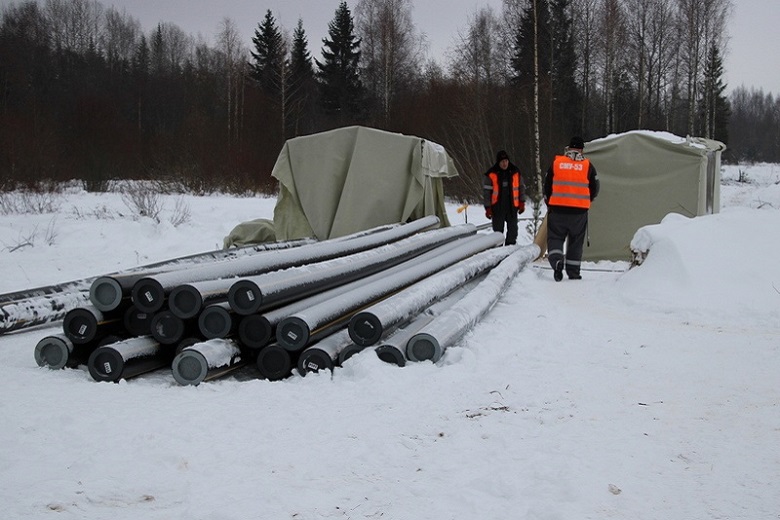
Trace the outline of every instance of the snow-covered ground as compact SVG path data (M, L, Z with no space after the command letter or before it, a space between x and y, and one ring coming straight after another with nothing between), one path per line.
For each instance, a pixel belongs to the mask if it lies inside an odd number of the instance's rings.
M674 216L640 231L634 239L651 250L645 264L629 271L627 262L587 263L583 281L556 282L542 260L521 271L489 314L437 363L410 363L404 369L384 363L368 350L333 371L272 382L252 378L249 373L195 386L178 386L168 370L116 383L96 383L84 369L54 371L37 367L32 355L36 341L61 329L55 325L0 336L0 501L3 518L113 519L469 519L768 519L780 516L780 391L777 384L780 365L780 165L724 166L720 214L692 219ZM59 200L57 212L40 215L0 215L0 293L98 275L164 259L219 248L225 235L239 222L272 216L274 199L221 197L184 197L193 218L178 227L171 223L177 197L166 198L160 224L148 219L131 219L120 195L69 191ZM447 207L453 224L464 222L454 205ZM471 208L470 221L485 222L480 208Z

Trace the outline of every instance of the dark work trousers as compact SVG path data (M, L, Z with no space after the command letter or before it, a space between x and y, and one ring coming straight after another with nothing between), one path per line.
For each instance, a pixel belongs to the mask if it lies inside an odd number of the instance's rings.
M493 212L492 221L492 227L493 231L504 233L504 223L506 223L507 233L506 231L505 245L512 245L516 244L518 233L518 214L516 209L510 206L502 207L502 204L497 204L492 207Z
M564 261L565 269L568 275L580 275L580 270L584 244L587 232L587 225L588 219L587 212L581 213L556 213L553 208L548 214L547 220L548 232L547 246L549 263L554 269L558 261ZM566 252L564 256L564 245L567 241Z

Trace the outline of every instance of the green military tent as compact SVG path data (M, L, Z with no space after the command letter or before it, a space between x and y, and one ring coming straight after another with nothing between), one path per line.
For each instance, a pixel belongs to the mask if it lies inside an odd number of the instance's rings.
M590 208L588 230L589 244L584 251L584 260L630 260L632 255L628 245L639 227L659 223L668 213L677 213L690 217L720 212L720 166L721 152L726 149L723 143L703 138L681 137L669 133L639 130L605 137L586 143L584 153L597 170L601 185L601 192Z
M281 183L273 219L277 241L313 236L320 240L342 236L381 225L408 221L430 215L438 216L443 226L449 225L444 204L443 179L459 174L444 147L425 139L358 126L352 126L291 139L285 142L271 174Z

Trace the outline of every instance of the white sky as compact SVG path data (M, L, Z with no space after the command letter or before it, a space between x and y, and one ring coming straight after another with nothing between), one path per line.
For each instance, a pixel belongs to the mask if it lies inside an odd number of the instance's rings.
M340 0L101 0L105 6L113 5L140 20L145 31L149 31L160 21L173 22L186 32L195 35L200 34L211 44L223 18L231 18L245 36L245 44L250 47L252 34L264 16L267 9L271 10L280 25L291 32L301 17L309 40L309 49L314 57L320 57L321 39L327 36L327 25L333 18ZM732 0L736 10L729 26L730 40L725 62L726 78L729 90L742 85L759 88L780 95L780 70L773 52L773 44L777 41L776 29L780 24L780 0ZM431 56L440 59L451 44L458 30L465 26L467 19L479 7L490 5L499 13L502 0L415 0L413 15L417 28L428 36ZM357 0L349 0L348 4L353 11ZM0 6L9 4L9 0L0 0Z

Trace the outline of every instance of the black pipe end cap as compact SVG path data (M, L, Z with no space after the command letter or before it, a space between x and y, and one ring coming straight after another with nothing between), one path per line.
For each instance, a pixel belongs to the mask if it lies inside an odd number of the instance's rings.
M113 348L108 346L104 346L96 349L90 356L87 363L89 372L93 379L97 381L116 382L120 380L125 366L125 361L119 352Z
M243 317L239 323L238 330L239 341L248 348L253 349L259 349L264 347L271 341L274 331L272 326L268 319L261 315L253 314Z
M208 372L208 363L205 357L198 351L190 348L186 348L176 355L171 366L174 379L181 385L198 385L204 380Z
M169 311L163 311L154 315L151 322L151 336L161 344L168 345L177 343L185 336L185 324L183 320Z
M380 345L375 350L376 353L380 360L390 364L394 364L400 367L406 366L406 359L402 351L396 347L391 345Z
M102 318L99 311L95 312L88 308L75 308L65 314L63 321L63 331L68 338L75 344L82 344L87 343L95 339L98 328L98 323Z
M187 284L178 286L171 291L168 297L168 306L172 313L178 317L184 319L194 318L201 310L203 303L202 297L199 291L192 286Z
M154 313L162 308L165 300L165 292L163 287L156 279L146 277L139 280L134 284L131 293L131 298L134 305L139 309L148 312Z
M364 346L368 346L378 343L383 332L383 327L379 319L373 313L365 312L360 312L351 319L348 326L349 335L352 340L359 345Z
M276 339L281 346L291 351L298 351L304 348L310 340L310 332L308 324L303 320L295 316L291 316L282 320L278 325L276 331Z
M257 313L260 309L263 299L261 290L254 282L247 280L239 280L232 285L228 292L228 300L232 309L237 313L241 315L248 315Z
M231 332L233 325L233 318L228 310L223 307L218 305L208 307L201 312L198 318L198 323L199 329L206 339L223 338L227 337Z
M47 336L40 340L36 345L34 351L34 358L39 367L47 367L54 370L62 369L67 365L70 353L73 348L73 344L67 337L57 336Z
M366 347L353 343L348 345L339 351L338 358L339 365L341 365L353 356L362 351Z
M273 381L284 379L290 375L293 366L293 362L290 353L285 349L277 345L270 345L260 350L257 356L256 365L262 378Z
M143 336L151 334L151 324L153 316L153 313L140 310L133 305L131 305L125 312L123 318L123 322L126 330L133 336Z
M406 351L407 358L411 361L422 361L429 360L436 362L441 357L442 349L437 339L428 333L419 333L411 338L407 344Z
M104 277L95 279L90 287L89 296L91 303L98 309L102 311L108 311L116 309L120 306L123 298L122 288L118 281L111 277Z
M324 369L328 369L332 371L334 367L333 361L326 352L318 348L314 347L308 349L302 353L298 363L298 368L302 376L304 376L309 372L318 372Z

